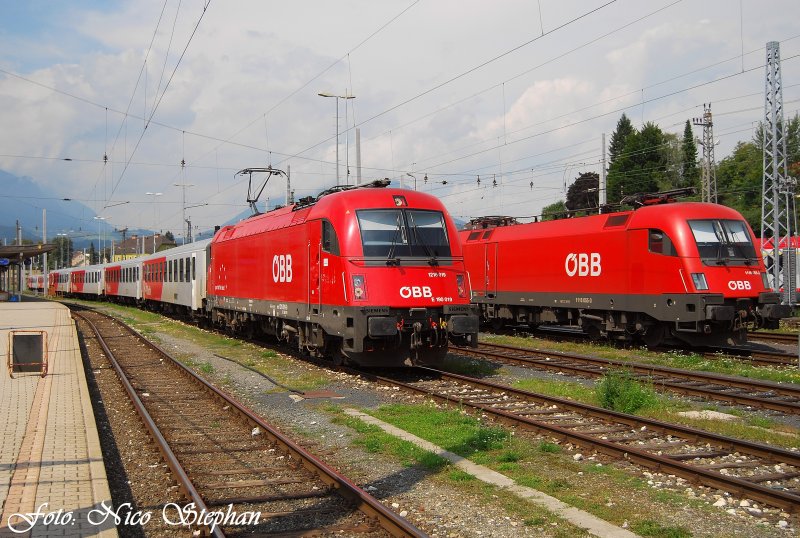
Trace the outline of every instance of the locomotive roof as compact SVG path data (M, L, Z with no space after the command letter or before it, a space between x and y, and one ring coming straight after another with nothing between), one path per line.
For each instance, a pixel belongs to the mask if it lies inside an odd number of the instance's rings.
M446 212L441 202L434 196L416 191L396 188L352 188L319 196L312 205L295 204L250 217L236 224L224 227L218 231L213 240L214 242L221 241L301 224L307 220L326 218L335 224L344 215L359 209L404 207L435 210Z
M562 219L522 224L502 220L499 226L493 224L497 220L492 220L485 226L475 224L462 230L462 234L471 233L475 230L495 229L497 234L512 235L520 228L533 229L544 235L569 233L573 229L576 236L590 230L610 229L670 228L676 220L680 221L717 218L743 220L741 214L729 207L717 204L697 202L681 202L668 204L645 206L635 210L606 214ZM470 222L480 223L480 219L474 219Z

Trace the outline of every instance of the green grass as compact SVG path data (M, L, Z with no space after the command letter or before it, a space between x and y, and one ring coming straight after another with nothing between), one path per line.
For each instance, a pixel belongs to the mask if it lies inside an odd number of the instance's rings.
M693 533L681 527L665 527L654 521L650 520L643 520L633 524L631 530L637 534L644 537L665 538L690 538Z
M632 414L644 409L651 409L656 407L658 403L658 398L652 386L644 385L633 378L631 373L623 370L617 371L612 370L606 373L597 384L595 389L600 405L604 408L620 412Z
M626 361L726 374L776 382L800 383L800 371L795 367L782 368L754 366L747 361L719 355L708 357L681 351L653 352L646 349L633 347L625 348L615 347L603 342L590 343L572 342L558 342L537 338L481 334L483 341L533 349L558 351L568 353L589 354L613 360Z
M439 410L432 406L423 406L424 412L417 412L420 406L390 405L370 412L374 416L430 441L443 448L460 455L465 456L505 447L510 433L502 428L485 426L471 416L455 410ZM413 408L415 412L409 412Z

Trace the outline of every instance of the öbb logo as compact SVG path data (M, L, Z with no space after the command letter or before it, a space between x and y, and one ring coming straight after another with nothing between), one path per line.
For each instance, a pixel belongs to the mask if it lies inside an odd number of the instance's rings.
M430 287L426 286L418 287L420 286L405 286L400 288L400 294L402 298L407 299L412 297L417 298L425 297L426 298L432 298L432 291Z
M748 281L732 281L734 280L728 282L728 286L730 290L734 291L739 290L751 290L751 283Z
M272 269L272 274L274 282L292 282L292 258L291 254L282 255L282 254L273 256Z
M577 276L599 276L602 270L601 265L601 257L599 253L594 252L590 253L569 253L566 258L564 266L566 273L569 277Z

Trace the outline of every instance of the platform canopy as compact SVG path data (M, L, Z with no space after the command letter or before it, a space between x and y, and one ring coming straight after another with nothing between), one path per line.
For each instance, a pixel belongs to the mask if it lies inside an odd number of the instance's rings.
M18 245L4 246L0 245L0 266L11 264L20 264L26 260L40 255L44 253L48 253L57 249L57 245L53 244L39 244L35 245Z

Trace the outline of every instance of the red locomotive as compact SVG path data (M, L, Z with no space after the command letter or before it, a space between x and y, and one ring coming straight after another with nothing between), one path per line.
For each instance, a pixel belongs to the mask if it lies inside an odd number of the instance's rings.
M652 204L630 211L518 225L512 218L474 219L460 234L466 263L473 287L472 298L483 320L498 327L505 323L577 325L594 337L604 336L619 340L642 339L649 347L664 343L711 345L746 341L747 328L776 328L780 319L791 314L789 305L779 305L779 296L768 288L766 271L749 225L737 211L720 205L701 203Z
M258 215L219 230L209 246L208 261L207 304L213 323L248 332L259 330L296 343L303 350L365 365L400 365L405 361L435 363L445 356L449 339L460 344L476 343L478 318L470 312L468 283L456 229L441 202L434 197L413 191L384 188L389 181L370 183L371 188L337 187L300 203Z
M251 335L260 332L273 335L313 354L365 365L394 366L408 362L434 364L445 358L450 340L461 345L477 343L478 317L471 313L469 286L456 228L439 199L414 191L387 189L388 179L362 188L338 187L292 205L257 215L217 231L215 238L132 259L82 268L61 269L50 273L50 293L98 297L187 316L201 322L210 322L230 332Z

